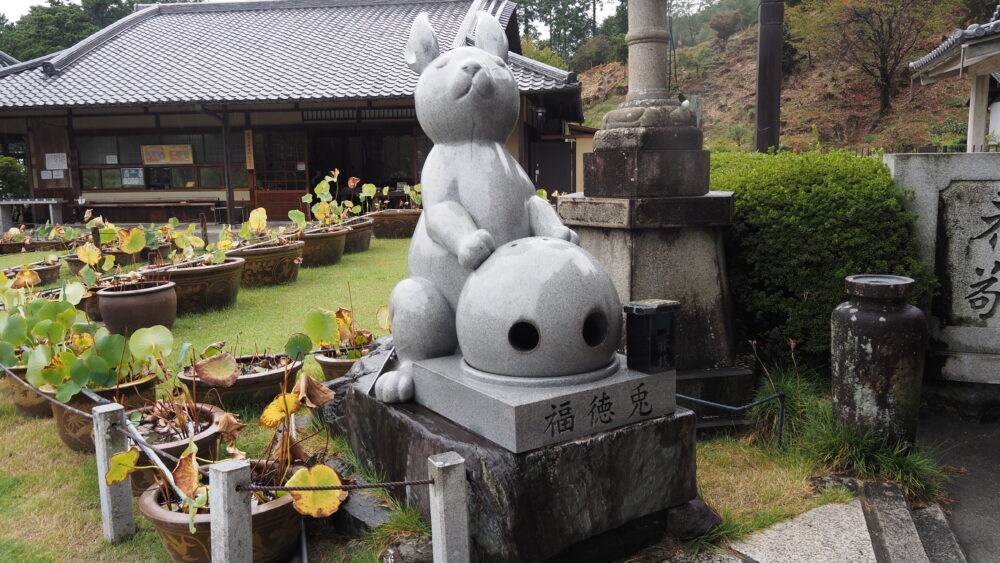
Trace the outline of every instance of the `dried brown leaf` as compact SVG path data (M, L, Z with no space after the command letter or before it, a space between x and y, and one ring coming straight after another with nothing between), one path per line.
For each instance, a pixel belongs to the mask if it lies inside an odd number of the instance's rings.
M228 412L222 415L216 425L219 432L222 436L223 442L236 442L240 432L246 425L240 422L239 417Z
M299 400L300 404L309 408L316 408L335 398L335 393L304 372L300 371L298 380L293 391L299 395Z

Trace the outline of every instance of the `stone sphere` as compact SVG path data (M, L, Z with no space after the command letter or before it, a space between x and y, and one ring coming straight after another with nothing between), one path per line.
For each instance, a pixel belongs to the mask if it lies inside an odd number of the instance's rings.
M594 257L580 247L563 240L545 237L522 238L501 246L468 278L459 299L456 315L458 341L465 360L474 369L498 375L529 377L554 377L586 373L609 366L619 343L622 327L621 303L611 279Z

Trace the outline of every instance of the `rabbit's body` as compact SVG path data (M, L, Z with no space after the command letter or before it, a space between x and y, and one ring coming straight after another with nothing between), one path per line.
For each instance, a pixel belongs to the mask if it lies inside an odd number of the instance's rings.
M403 402L413 398L412 361L454 354L458 347L455 310L467 277L499 246L517 239L537 235L579 242L575 234L563 225L547 201L536 196L534 186L517 161L506 150L505 142L517 121L520 110L520 95L514 75L507 66L508 48L505 32L493 17L481 11L476 32L476 47L460 47L442 54L426 14L419 15L412 28L406 54L407 64L421 75L414 96L419 123L435 145L426 159L421 180L424 209L412 239L408 259L408 276L391 292L390 303L396 350L402 363L399 369L381 376L375 389L379 399L386 402Z

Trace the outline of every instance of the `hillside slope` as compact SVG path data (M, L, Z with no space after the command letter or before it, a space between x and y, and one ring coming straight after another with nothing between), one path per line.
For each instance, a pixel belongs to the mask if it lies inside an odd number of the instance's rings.
M782 83L782 144L795 149L806 149L818 142L827 147L876 147L895 148L901 145L952 144L964 138L969 84L967 80L950 80L928 86L900 84L894 99L892 113L878 120L878 92L869 79L841 62L799 56L795 72ZM748 29L734 36L727 42L710 41L691 48L680 48L677 53L680 89L684 95L701 95L707 147L749 148L753 142L756 77L756 30ZM617 63L608 63L580 74L588 125L599 128L602 115L621 102L627 89L627 68ZM931 41L926 46L928 50L937 44Z

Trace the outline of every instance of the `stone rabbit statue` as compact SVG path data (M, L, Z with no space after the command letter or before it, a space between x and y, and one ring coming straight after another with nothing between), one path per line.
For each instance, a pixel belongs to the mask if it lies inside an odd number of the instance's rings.
M424 208L411 242L408 259L408 278L400 282L391 293L390 305L396 349L401 367L380 377L374 389L379 400L392 403L412 400L414 387L411 365L412 361L451 355L458 351L455 310L467 277L499 246L523 237L544 236L579 243L578 235L564 226L548 202L538 197L527 174L505 148L506 140L519 119L520 95L516 79L507 64L508 46L505 32L496 19L485 12L478 13L475 47L464 46L442 53L426 13L420 14L414 21L405 54L406 64L420 76L414 96L419 124L434 143L423 168L422 181Z

